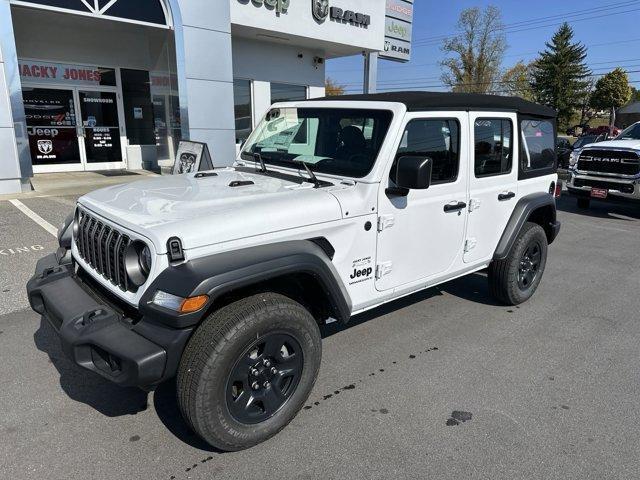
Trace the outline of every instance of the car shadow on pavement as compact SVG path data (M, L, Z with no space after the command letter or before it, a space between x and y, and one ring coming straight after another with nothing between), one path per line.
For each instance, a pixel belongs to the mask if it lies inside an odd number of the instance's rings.
M116 417L137 414L148 409L149 393L137 388L126 388L118 386L92 372L85 370L71 362L63 352L56 334L51 326L45 318L41 318L40 326L34 335L34 341L37 348L48 355L50 363L55 367L60 376L60 385L67 396L73 400L87 405L104 415L110 417ZM170 381L158 386L153 395L153 406L161 422L176 438L189 445L200 450L211 452L217 451L200 439L189 427L181 416L176 397L175 381Z
M441 285L415 293L353 317L346 325L341 322L336 322L320 327L321 333L323 339L334 335L377 318L441 295L445 292L454 296L477 303L493 306L505 306L493 298L489 293L486 272L483 271L468 275Z
M223 452L209 445L193 432L181 415L177 400L175 378L158 386L154 393L153 399L154 407L159 418L163 424L176 438L194 448L208 452L223 453Z
M425 301L442 294L438 286L418 292L375 308L366 312L356 315L350 319L347 325L339 321L326 325L320 327L322 339L327 338L344 331L385 315L392 313L420 302Z
M109 417L115 417L127 415L134 415L148 408L148 393L136 388L123 388L112 383L92 372L82 369L70 361L63 352L57 336L52 327L45 318L41 318L40 326L34 334L34 342L37 348L48 355L50 363L55 367L60 376L60 384L64 392L73 400L90 406L102 414Z
M474 303L498 307L504 307L505 305L494 298L490 293L486 271L481 271L451 281L441 286L441 290L451 295Z
M574 197L564 196L557 200L557 209L564 212L586 216L597 218L605 218L622 221L629 222L640 219L640 206L636 204L610 203L596 200L592 200L589 208L582 209L577 206L577 202Z

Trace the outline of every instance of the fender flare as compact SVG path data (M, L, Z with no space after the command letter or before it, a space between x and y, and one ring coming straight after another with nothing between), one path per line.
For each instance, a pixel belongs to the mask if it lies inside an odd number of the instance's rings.
M180 328L197 324L220 296L231 291L287 275L302 273L311 275L318 281L331 301L331 307L337 319L347 323L351 315L352 304L347 291L327 253L312 240L299 240L264 245L220 253L188 261L180 265L169 267L156 278L144 294L140 302L140 310L150 310L142 313L162 322ZM186 298L201 295L209 295L209 304L200 311L193 314L179 315L160 308L150 303L157 289Z
M555 199L552 194L540 192L528 195L520 199L517 203L514 209L496 249L493 260L502 260L507 258L520 232L532 213L540 208L551 207L552 214L547 225L543 225L550 245L554 241L560 229L560 225L557 221L557 212Z

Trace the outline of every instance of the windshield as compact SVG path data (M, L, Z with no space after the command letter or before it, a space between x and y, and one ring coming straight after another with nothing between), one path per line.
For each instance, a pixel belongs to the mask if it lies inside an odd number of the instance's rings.
M598 138L598 136L584 136L577 139L573 146L574 149L580 148L586 145L597 142Z
M636 123L623 131L616 139L619 140L640 140L640 123Z
M358 178L364 177L372 170L389 128L392 118L392 112L383 110L320 108L285 108L272 109L250 137L242 151L241 158L253 161L255 154L260 154L265 163L280 166L289 166L297 162L305 162L313 172Z

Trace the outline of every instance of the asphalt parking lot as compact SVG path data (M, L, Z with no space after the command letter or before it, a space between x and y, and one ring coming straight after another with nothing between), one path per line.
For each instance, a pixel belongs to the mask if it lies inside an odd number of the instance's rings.
M346 329L335 325L323 328L324 352L321 373L308 405L278 437L248 451L230 454L213 451L191 434L178 414L172 384L163 385L154 393L119 388L67 362L49 325L27 308L24 287L38 258L56 247L55 237L9 201L0 201L0 384L0 479L208 479L212 478L351 479L361 478L628 479L640 477L640 355L640 279L640 209L595 203L590 211L578 211L570 198L559 202L562 233L551 248L546 273L537 295L528 303L517 308L497 306L488 294L485 278L478 274L443 285L356 318ZM57 226L72 208L75 195L19 200L48 223Z

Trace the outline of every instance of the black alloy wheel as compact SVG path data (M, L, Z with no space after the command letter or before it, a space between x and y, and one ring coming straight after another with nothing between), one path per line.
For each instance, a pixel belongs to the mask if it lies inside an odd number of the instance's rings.
M542 253L542 248L538 241L533 240L526 248L521 258L518 271L518 285L521 291L525 291L531 287L539 273Z
M299 342L292 335L276 332L267 334L256 341L242 354L232 369L227 382L226 399L228 409L234 419L243 424L255 424L263 422L274 416L288 401L296 390L301 378L304 361L302 349Z

